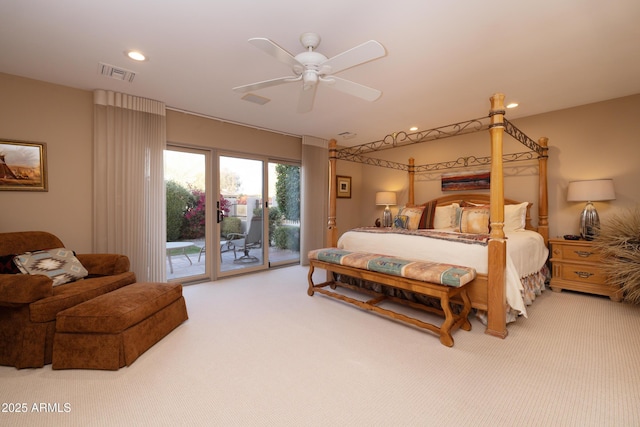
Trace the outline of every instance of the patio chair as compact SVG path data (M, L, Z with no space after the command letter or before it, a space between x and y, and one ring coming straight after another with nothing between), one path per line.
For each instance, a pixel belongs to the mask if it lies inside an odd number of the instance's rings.
M262 248L262 217L253 216L247 227L248 228L246 233L231 233L227 236L227 240L231 242L234 246L234 258L237 250L241 250L244 254L234 260L234 263L245 263L258 262L259 258L249 254L250 249Z

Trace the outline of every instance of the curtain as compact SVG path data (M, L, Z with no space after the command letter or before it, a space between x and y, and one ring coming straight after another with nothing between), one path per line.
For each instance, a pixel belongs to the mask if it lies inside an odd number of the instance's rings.
M328 217L328 184L329 180L328 151L328 141L303 135L302 142L301 198L301 224L300 261L301 265L309 265L307 254L310 250L325 247Z
M163 283L166 279L166 244L165 193L163 171L163 152L166 146L166 124L164 103L111 91L95 90L94 96L94 200L93 249L95 253L117 253L127 255L131 262L131 269L136 275L138 282L157 281Z

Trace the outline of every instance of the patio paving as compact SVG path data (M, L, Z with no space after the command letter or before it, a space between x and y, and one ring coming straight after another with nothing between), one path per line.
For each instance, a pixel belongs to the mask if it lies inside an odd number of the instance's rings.
M171 263L173 267L173 272L172 274L167 256L166 263L167 280L206 274L205 273L206 257L206 252L198 253L191 253L186 256L181 253L174 251L171 256ZM249 254L259 259L253 262L234 262L234 254L233 250L224 252L221 255L222 260L221 269L224 272L262 264L262 249L252 249ZM269 247L269 259L271 263L277 263L289 260L293 262L299 262L299 252L295 251L277 249L279 248ZM194 242L195 245L200 247L204 246L204 242ZM237 254L238 259L242 254L239 250Z

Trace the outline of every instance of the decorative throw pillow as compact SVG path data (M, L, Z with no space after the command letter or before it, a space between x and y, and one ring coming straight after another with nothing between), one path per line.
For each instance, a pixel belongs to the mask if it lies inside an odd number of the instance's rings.
M434 221L436 206L436 201L431 201L426 203L425 203L423 211L418 226L419 229L434 229Z
M452 209L452 205L448 205L444 206L436 206L433 219L433 229L441 229L450 228L451 226Z
M488 206L481 206L477 207L463 207L460 219L460 232L474 234L485 234L489 233L489 217L490 211Z
M396 215L394 219L394 228L398 228L405 229L407 228L408 218L408 216L404 215Z
M13 260L16 255L4 255L0 257L0 274L20 274L21 272L15 264Z
M403 207L397 215L406 215L408 218L407 226L406 228L410 230L414 230L418 229L418 226L425 206L416 206L412 207Z
M87 276L88 272L74 255L73 251L63 248L52 249L26 253L15 257L14 261L16 265L22 273L35 275L38 274L49 276L53 281L53 286L56 286L83 278Z
M450 227L453 228L457 230L460 228L460 224L462 211L462 207L457 203L453 203L451 206Z
M513 205L504 205L504 232L523 230L526 224L526 217L528 202L524 202L519 204Z

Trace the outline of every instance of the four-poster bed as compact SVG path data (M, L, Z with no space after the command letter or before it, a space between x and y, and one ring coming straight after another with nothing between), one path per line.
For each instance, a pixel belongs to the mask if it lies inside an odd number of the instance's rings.
M477 194L457 194L439 197L425 204L431 206L448 206L457 201L474 205L488 205L490 226L486 238L486 265L478 269L479 274L468 286L472 307L486 311L486 334L503 338L507 336L507 276L512 274L507 268L515 254L508 252L509 237L505 235L505 205L517 205L522 203L504 197L504 163L508 162L538 159L539 185L537 206L538 212L538 226L532 226L528 203L526 211L526 229L535 231L546 251L548 240L547 138L540 138L536 143L504 118L504 94L496 94L491 97L491 109L488 117L408 135L403 133L390 135L383 140L354 147L338 149L335 139L329 142L329 159L330 171L328 228L326 246L338 248L338 231L336 225L336 160L344 160L408 171L408 206L415 206L414 185L416 173L439 171L449 168L460 168L460 160L420 166L416 166L411 158L408 165L368 157L369 153L391 148L484 130L490 131L491 157L476 159L477 164L491 164L490 195ZM529 152L504 155L503 150L503 135L505 131L528 148ZM385 254L385 245L380 245L376 253ZM464 259L456 259L453 264L465 265ZM512 246L517 246L517 240L512 237ZM486 119L488 123L481 123Z

